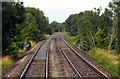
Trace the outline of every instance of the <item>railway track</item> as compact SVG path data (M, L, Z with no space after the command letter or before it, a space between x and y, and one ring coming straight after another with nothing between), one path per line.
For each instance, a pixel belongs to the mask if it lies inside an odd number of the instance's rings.
M56 37L58 36L55 36L51 43L49 55L49 64L48 68L49 66L48 70L49 68L48 73L49 73L48 76L50 78L57 77L61 77L68 78L66 77L71 78L69 77L74 78L78 78L78 76L73 70L67 61L67 60L64 56L59 47L57 43L57 38Z
M41 43L41 44L36 51L26 66L20 76L19 79L22 79L28 77L43 77L47 79L51 77L70 77L74 78L74 77L82 79L94 79L92 78L99 79L108 79L108 77L93 65L84 58L71 47L63 38L61 38L57 35L53 35L51 38L47 39ZM53 76L55 72L58 73L58 76ZM50 45L53 45L53 48L51 48L52 46ZM56 69L55 71L53 70ZM52 73L53 75L50 74ZM43 53L40 53L41 52ZM40 73L37 73L38 72Z
M43 41L38 48L29 61L25 67L23 71L22 71L20 76L19 79L22 79L32 77L46 77L47 79L47 67L48 53L49 52L48 49L49 46L48 46L50 42L53 37L53 36ZM42 48L46 48L47 46L47 49L41 50ZM40 73L37 73L37 71L38 69L39 71L38 72ZM41 57L38 56L42 55L41 56ZM40 53L41 52L43 53ZM39 69L40 68L42 69ZM38 74L35 74L36 73ZM43 75L40 75L41 74Z
M63 38L58 38L61 40L57 40L60 42L58 43L60 48L64 55L67 59L68 61L71 65L74 70L78 75L81 79L88 78L104 79L108 79L108 77L93 65L85 59L71 47Z

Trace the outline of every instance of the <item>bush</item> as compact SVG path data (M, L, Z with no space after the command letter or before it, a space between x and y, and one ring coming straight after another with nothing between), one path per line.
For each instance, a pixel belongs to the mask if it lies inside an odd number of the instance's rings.
M96 39L96 45L97 47L107 49L109 44L110 38L108 35L107 37L104 31L104 30L99 28L95 35L96 37L95 41Z

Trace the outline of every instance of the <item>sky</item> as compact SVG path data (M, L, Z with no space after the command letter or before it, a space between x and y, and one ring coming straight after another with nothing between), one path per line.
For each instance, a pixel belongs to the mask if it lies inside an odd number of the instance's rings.
M108 6L108 5L111 0L21 0L24 2L24 6L26 7L30 6L28 7L33 7L38 8L44 12L45 16L49 18L49 22L51 23L53 21L61 22L61 23L65 21L69 16L69 15L79 13L82 11L89 10L93 10L95 7L98 8L101 6L103 9Z

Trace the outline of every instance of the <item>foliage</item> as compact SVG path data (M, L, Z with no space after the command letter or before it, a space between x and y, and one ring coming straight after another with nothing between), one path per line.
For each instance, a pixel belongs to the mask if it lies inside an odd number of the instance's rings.
M14 59L18 58L24 53L19 51L19 50L23 50L25 49L26 51L26 48L30 49L32 45L31 43L33 43L30 41L34 41L37 42L42 39L44 38L44 34L47 34L46 29L49 28L48 24L49 22L47 17L45 17L43 12L38 9L31 7L24 7L23 3L21 2L16 2L18 3L12 2L3 2L2 5L2 12L3 16L2 18L3 24L2 33L3 31L2 36L3 37L2 44L3 44L2 46L3 56L8 55L12 56L13 60Z
M45 33L45 30L48 25L48 21L49 23L48 18L45 17L43 12L38 9L36 9L32 7L27 7L25 11L27 13L33 14L31 15L34 16L35 20L32 21L36 21L36 24L39 30L41 30L42 33ZM31 18L30 20L32 20Z
M52 33L57 32L61 32L62 30L62 28L63 24L61 23L55 22L57 21L53 21L50 25L51 29L52 29Z
M110 2L108 8L105 8L104 12L103 13L101 12L102 8L101 7L97 9L96 8L93 10L89 10L75 14L70 15L67 19L63 24L65 25L65 31L69 33L69 35L77 37L75 41L77 42L75 43L80 45L78 46L80 46L84 43L87 49L90 49L94 47L102 48L110 50L114 50L115 49L119 52L120 46L119 48L120 42L120 38L119 34L120 36L119 23L119 12L120 14L119 9L120 11L119 6L119 4L120 2L114 3Z
M2 31L2 37L3 35L2 39L3 38L2 42L3 46L2 44L3 54L9 54L11 53L7 53L10 51L6 48L10 48L9 47L12 43L12 41L16 38L15 35L16 35L18 30L16 30L16 24L19 23L21 24L24 20L24 8L22 3L16 3L12 2L8 3L7 2L3 2L2 5L2 23L3 21L2 26L3 24Z
M102 48L107 48L109 43L109 37L106 37L106 35L104 31L104 30L99 28L95 35L96 39L96 43L97 47Z
M65 31L68 32L69 32L69 34L73 36L77 34L77 23L76 25L77 18L76 20L77 15L76 14L74 15L70 15L68 19L66 20L65 25Z

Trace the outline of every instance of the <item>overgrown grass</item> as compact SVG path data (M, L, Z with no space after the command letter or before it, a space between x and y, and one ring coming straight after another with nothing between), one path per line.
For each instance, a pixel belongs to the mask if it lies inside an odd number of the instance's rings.
M112 74L112 76L117 77L119 77L120 79L120 75L118 73L118 66L119 64L118 59L119 59L118 55L113 54L108 51L108 50L96 48L94 48L90 50L87 54L88 54L95 59L96 59L95 63L98 64L106 70Z
M6 57L2 57L2 70L3 70L7 68L11 67L14 62L10 56L4 56Z
M75 38L74 36L65 35L65 39L69 41L71 43L75 45L76 45Z

